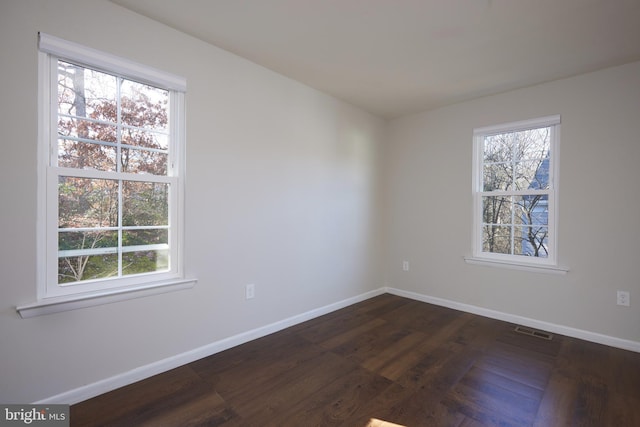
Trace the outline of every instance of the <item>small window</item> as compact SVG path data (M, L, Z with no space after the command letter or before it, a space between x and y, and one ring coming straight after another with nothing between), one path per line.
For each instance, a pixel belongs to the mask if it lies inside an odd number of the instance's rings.
M182 277L181 247L183 212L182 205L184 130L184 82L181 78L41 33L40 38L40 149L43 172L40 182L41 256L46 267L40 275L39 298L44 298L101 292L118 288L131 290Z
M484 259L522 264L538 264L555 265L557 257L556 249L557 245L556 215L557 211L557 148L559 136L560 116L553 116L520 122L482 128L474 130L474 180L473 184L474 198L474 257Z

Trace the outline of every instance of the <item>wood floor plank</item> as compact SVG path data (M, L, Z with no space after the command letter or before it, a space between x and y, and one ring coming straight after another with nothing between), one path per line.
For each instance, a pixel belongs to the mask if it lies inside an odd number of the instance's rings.
M612 393L609 397L606 408L606 415L603 425L612 426L640 426L640 411L637 409L640 408L640 397L636 396L632 396L625 394Z
M384 319L374 318L373 319L364 323L358 324L350 328L340 329L334 330L333 334L325 340L319 343L319 345L326 349L333 349L336 347L347 344L359 336L377 328L387 323Z
M609 396L606 384L591 377L584 377L579 380L577 386L577 402L574 414L574 419L577 424L583 426L600 426L605 425L606 412Z
M300 336L314 343L321 343L324 348L332 348L340 344L347 342L349 338L369 330L387 323L382 319L362 314L348 312L342 316L328 320L322 324L312 326L299 332Z
M615 349L608 349L614 356L610 356L611 376L607 378L607 382L613 392L630 397L640 398L638 391L640 389L640 369L638 369L638 354L630 351Z
M415 366L398 379L398 383L412 390L424 389L428 389L435 393L443 395L464 377L481 355L481 352L476 350L466 351L466 349L454 343L450 343L427 355Z
M553 369L553 365L546 357L542 358L537 358L532 354L524 352L515 352L510 349L505 349L501 344L498 344L485 352L482 358L478 361L478 365L484 369L541 390L545 388Z
M514 332L515 325L396 296L385 294L361 302L72 406L71 426L221 426L225 427L270 426L412 426L486 427L491 426L640 426L640 354L557 335L550 341Z
M572 425L573 423L577 393L577 379L568 377L557 370L551 377L546 387L538 409L534 423L534 427L559 427Z
M386 314L382 317L401 328L421 331L431 335L441 330L457 320L463 323L469 320L472 315L444 307L432 306L427 310L424 309L424 303L417 301L412 301L412 303L400 307Z
M394 383L386 388L373 399L362 403L356 412L347 420L339 425L343 427L364 426L374 420L397 423L397 417L392 414L398 412L398 408L402 408L402 402L415 393L415 391L406 388L396 383Z
M553 334L553 339L549 340L543 338L533 337L538 339L531 339L531 336L515 332L515 325L504 325L509 328L505 330L496 337L496 342L505 344L512 348L516 348L529 353L537 353L548 356L552 359L556 357L560 350L564 340L563 335Z
M384 318L384 315L392 311L412 303L413 300L389 294L385 294L371 299L372 303L370 305L367 300L367 304L356 308L357 311L365 313L371 316Z
M215 359L209 358L204 358L191 363L190 366L202 376L212 377L226 370L230 370L235 368L251 366L253 364L262 366L267 355L273 360L276 360L282 356L289 354L307 346L308 342L295 334L291 334L286 331L281 331L224 351L216 355Z
M475 419L492 423L497 419L503 420L514 425L531 425L535 418L542 393L538 390L526 386L508 379L477 368L473 368L450 390L445 399L446 404Z
M158 412L170 407L178 407L201 395L214 392L212 387L201 379L188 365L164 373L105 394L71 407L70 416L74 424L83 426L104 425L122 425L136 417L154 417ZM108 405L103 404L106 400Z
M411 332L387 347L379 349L375 354L371 354L362 361L361 365L366 369L376 372L398 360L404 355L415 353L418 346L428 338L424 333L418 332ZM403 368L406 369L411 366Z
M497 338L503 331L506 326L503 322L497 320L471 315L471 319L455 332L449 339L467 347L477 349L483 351L495 342Z
M332 349L333 352L351 360L361 363L371 358L375 357L382 351L394 345L408 335L411 334L411 330L400 329L386 322L380 326L369 330L356 336L350 341L342 345L340 345Z
M363 403L372 400L393 383L389 380L361 368L357 368L349 374L339 377L304 400L299 402L288 411L268 421L265 425L277 427L288 425L297 426L335 426L340 425L357 413Z
M442 403L442 397L437 393L432 390L426 389L422 389L409 393L405 393L404 399L389 408L384 414L382 419L387 420L405 426L439 426L458 425L462 423L466 416L460 412L453 410L453 411Z
M239 416L228 405L222 397L216 393L209 393L189 400L185 404L174 407L165 408L152 416L130 416L126 421L141 427L156 427L161 425L178 426L185 427L206 425L210 426L221 425Z
M229 399L229 402L242 417L252 423L264 422L273 418L286 411L300 401L309 397L322 388L338 378L346 375L354 369L353 365L345 364L343 359L331 353L323 353L319 357L286 372L277 377L266 388L257 388Z
M313 347L308 347L298 353L294 353L277 361L265 360L264 366L244 369L240 368L221 374L221 379L216 388L228 401L234 403L236 408L241 408L247 401L251 406L255 403L260 403L261 396L278 387L286 387L289 381L293 381L304 375L309 368L318 366L322 367L321 363L327 363L327 353L322 352Z

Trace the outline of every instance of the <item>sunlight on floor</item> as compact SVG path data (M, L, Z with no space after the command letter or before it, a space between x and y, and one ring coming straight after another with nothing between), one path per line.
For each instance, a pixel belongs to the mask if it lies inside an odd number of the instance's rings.
M402 425L389 422L373 418L371 418L368 423L363 427L407 427Z

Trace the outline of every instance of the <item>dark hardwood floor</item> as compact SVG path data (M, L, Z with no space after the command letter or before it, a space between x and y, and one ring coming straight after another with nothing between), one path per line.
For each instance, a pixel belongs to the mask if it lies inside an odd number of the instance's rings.
M372 426L608 426L623 427L640 426L640 354L557 335L549 340L517 333L511 324L391 295L385 294L83 402L71 407L71 426L113 425L118 426Z

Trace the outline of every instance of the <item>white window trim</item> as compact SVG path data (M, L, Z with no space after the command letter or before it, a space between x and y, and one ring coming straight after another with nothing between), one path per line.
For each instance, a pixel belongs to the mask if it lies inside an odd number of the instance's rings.
M565 274L569 269L558 265L558 202L560 125L561 121L560 115L552 115L539 118L477 128L473 132L473 160L472 165L473 223L472 256L464 256L465 263L478 265L491 266L528 271L561 274ZM549 194L550 215L548 220L550 257L546 258L527 257L516 255L495 254L482 251L482 225L479 219L482 215L482 171L480 167L482 163L482 141L485 136L506 132L512 132L546 126L550 126L552 134L551 143L550 177L551 183Z
M184 78L139 64L132 61L45 34L40 32L38 59L38 130L37 193L37 243L36 247L37 265L37 302L18 306L17 310L21 317L30 317L102 304L193 287L198 280L185 278L183 261L184 245L184 157L185 151L184 94L187 82ZM172 206L173 226L177 228L177 240L174 244L176 264L174 270L167 274L154 275L154 279L142 282L135 277L121 282L124 287L113 287L103 290L84 286L73 292L52 292L47 289L47 252L53 249L47 247L47 221L53 221L46 211L47 207L46 198L51 196L48 184L52 114L50 98L53 88L47 94L44 89L51 87L52 63L59 58L75 62L114 74L118 74L141 82L163 87L172 91L170 113L177 126L171 126L171 152L178 156L172 158L173 176L166 177L166 181L179 186L178 196Z

